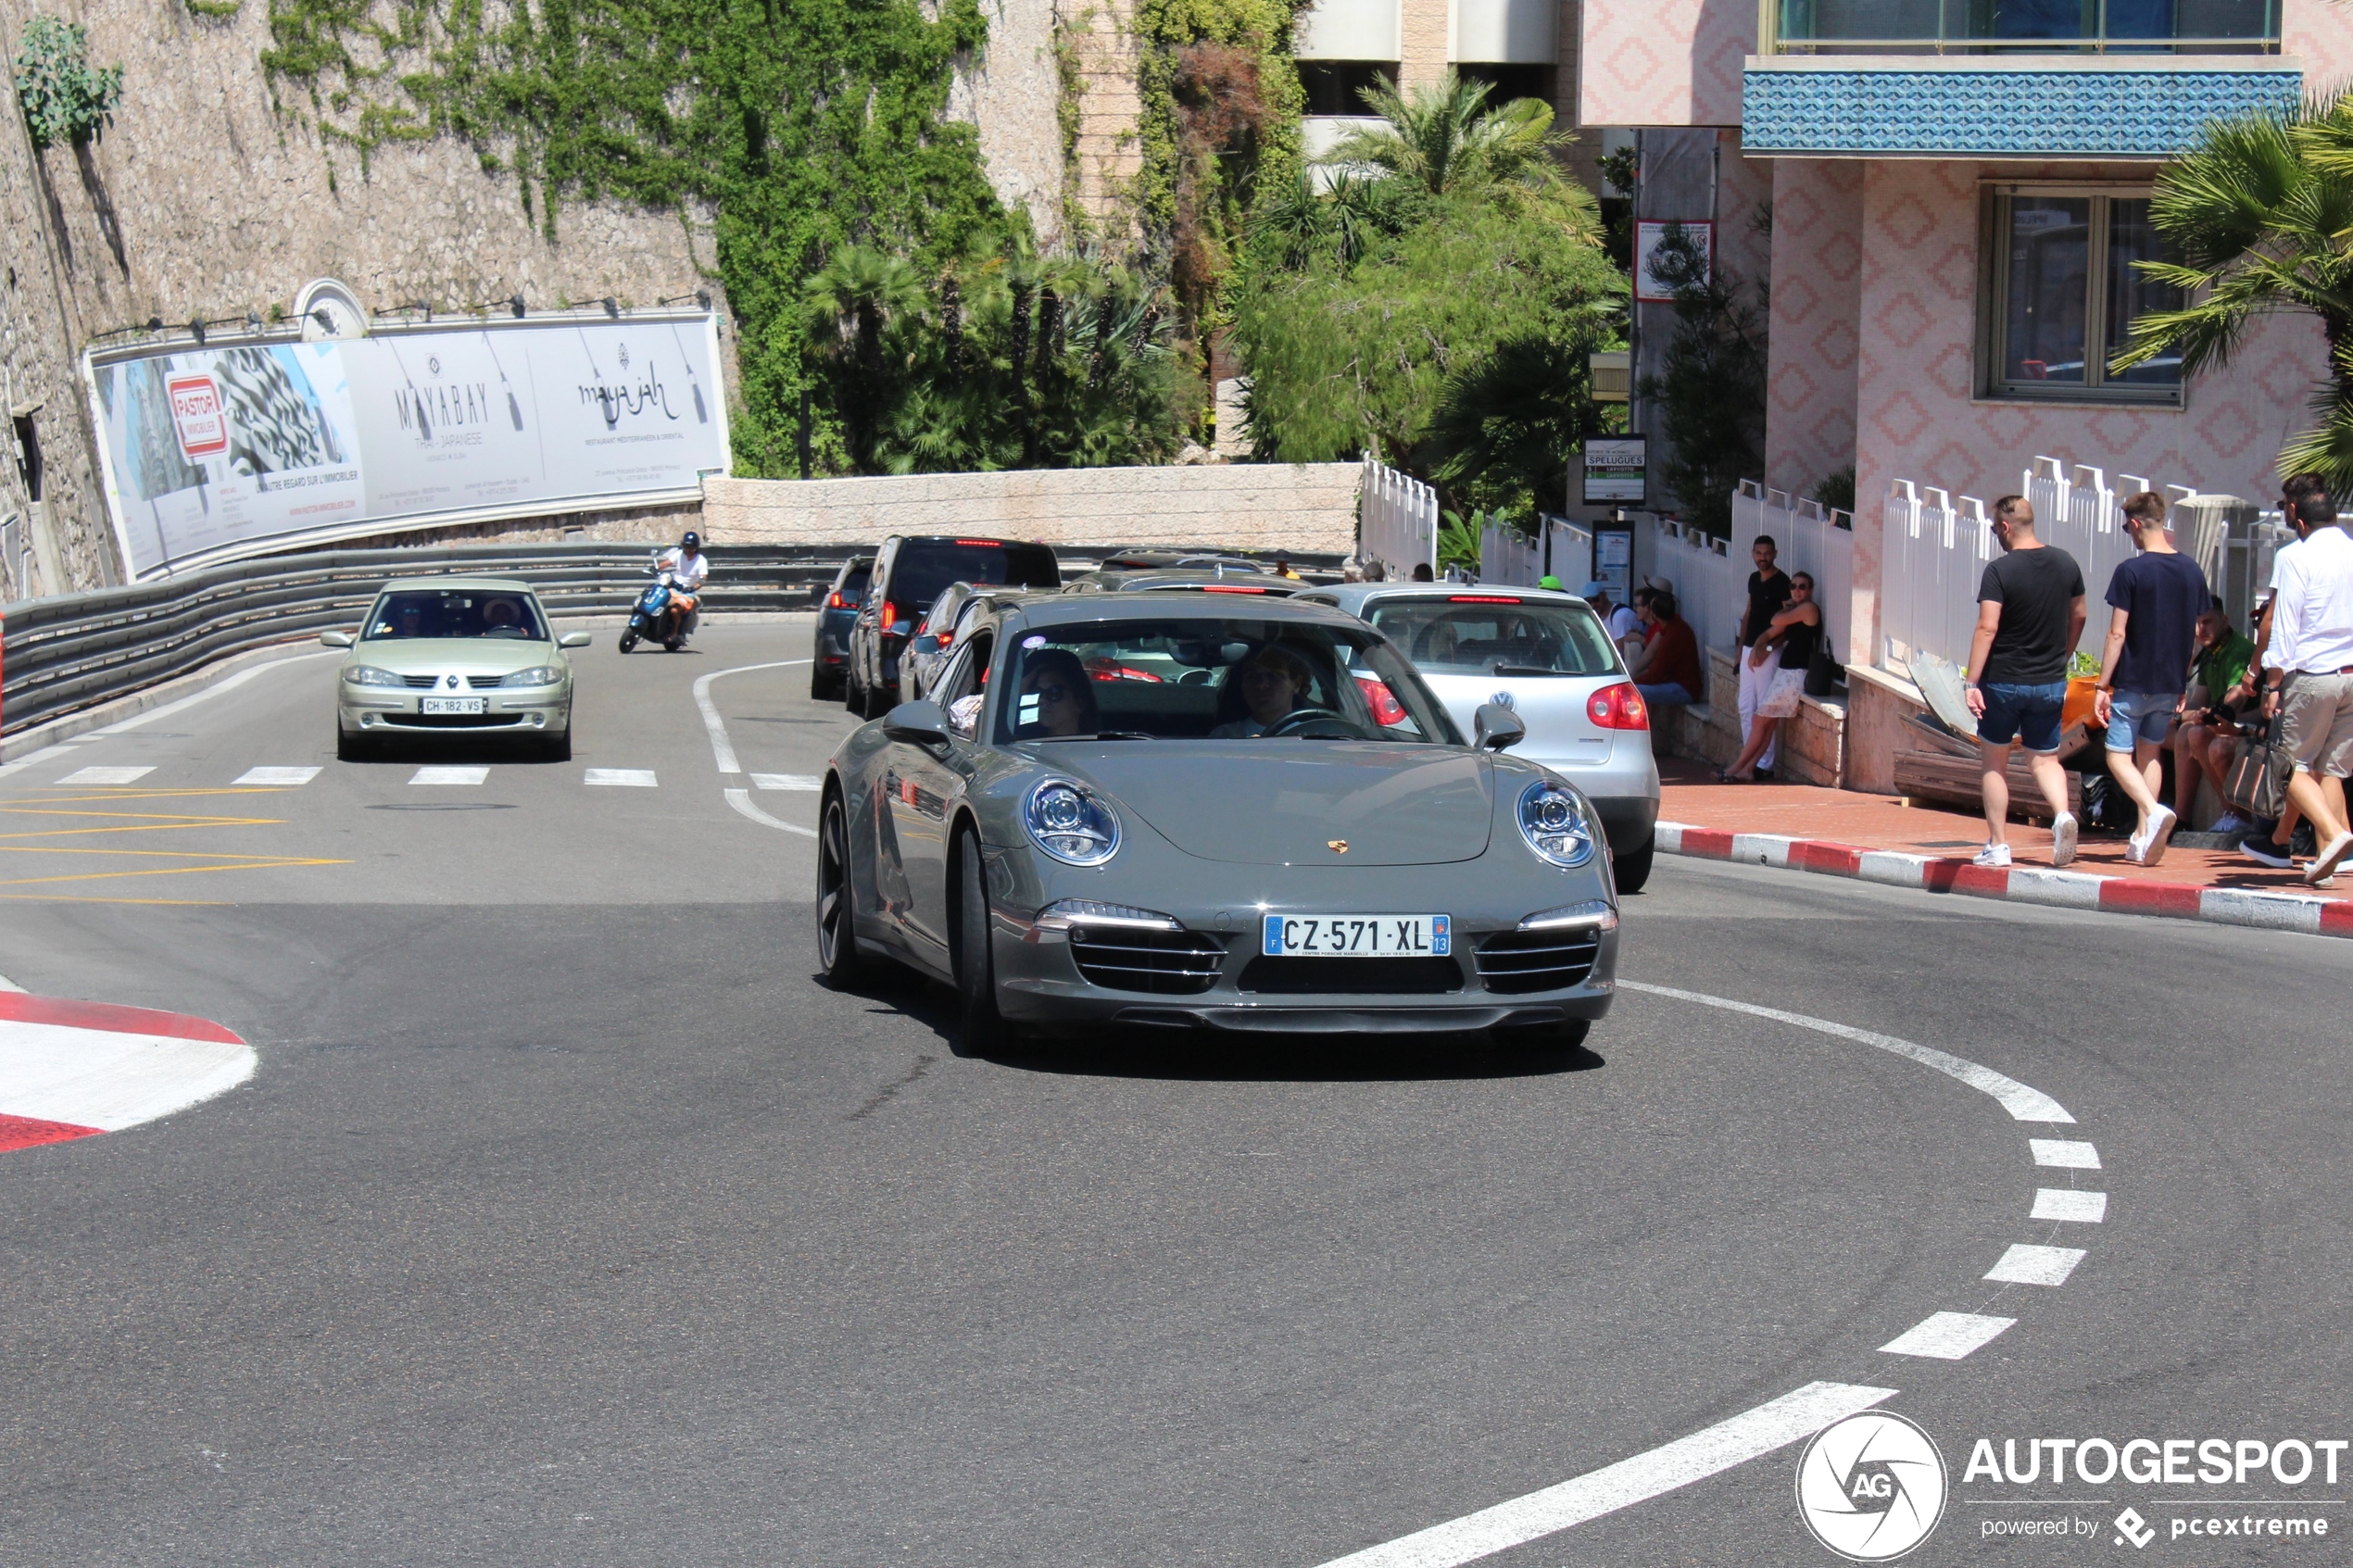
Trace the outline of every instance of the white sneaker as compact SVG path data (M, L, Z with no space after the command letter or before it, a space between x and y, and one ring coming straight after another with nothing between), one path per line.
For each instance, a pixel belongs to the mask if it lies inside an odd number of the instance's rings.
M1972 863L1976 867L1987 869L2007 869L2011 864L2011 849L2007 843L1988 843L1974 858Z
M2079 831L2076 818L2070 813L2060 813L2053 822L2054 841L2051 862L2054 868L2064 867L2076 856L2079 841ZM2001 863L2007 864L2007 856Z
M2320 853L2307 869L2303 878L2309 885L2319 885L2330 879L2342 862L2353 854L2353 831L2336 834L2328 844L2320 847Z
M2161 861L2167 849L2170 836L2178 821L2176 814L2170 809L2159 806L2150 817L2143 842L2143 852L2140 863L2145 866L2155 866Z

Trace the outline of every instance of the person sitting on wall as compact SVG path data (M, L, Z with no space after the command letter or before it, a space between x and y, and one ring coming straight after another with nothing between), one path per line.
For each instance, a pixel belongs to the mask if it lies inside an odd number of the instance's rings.
M2186 822L2196 798L2201 779L2210 780L2219 797L2227 798L2227 774L2234 756L2244 709L2251 704L2233 700L2233 692L2243 682L2255 652L2254 642L2233 628L2221 600L2217 596L2197 621L2195 633L2198 650L2192 665L2191 685L2181 721L2169 739L2175 759L2175 810ZM2208 832L2244 834L2255 825L2228 809Z
M1655 709L1685 706L1700 700L1705 688L1695 633L1690 623L1680 618L1678 598L1667 590L1651 590L1640 612L1650 633L1629 671L1644 699Z

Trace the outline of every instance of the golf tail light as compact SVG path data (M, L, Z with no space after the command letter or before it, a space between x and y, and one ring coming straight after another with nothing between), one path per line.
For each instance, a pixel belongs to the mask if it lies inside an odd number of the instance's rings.
M1356 676L1356 681L1365 698L1378 723L1383 726L1394 726L1404 722L1409 715L1384 683L1369 677Z
M1571 787L1547 780L1540 780L1524 790L1517 806L1518 824L1529 846L1544 859L1568 870L1583 865L1592 859L1600 839L1585 800Z
M1588 716L1597 727L1610 730L1646 731L1649 727L1646 704L1636 686L1630 683L1620 682L1596 690L1588 700Z
M1057 860L1078 867L1103 864L1116 853L1122 834L1117 817L1104 802L1068 781L1049 778L1035 786L1025 803L1024 819L1027 833L1039 848Z

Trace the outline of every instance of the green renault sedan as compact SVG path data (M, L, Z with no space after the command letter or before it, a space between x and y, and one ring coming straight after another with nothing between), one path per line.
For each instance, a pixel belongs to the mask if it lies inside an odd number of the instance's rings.
M537 747L548 760L568 760L572 753L573 672L565 649L587 646L592 639L585 631L556 637L544 609L527 583L507 579L448 577L390 583L376 596L357 636L342 630L321 633L322 645L347 650L337 679L337 759L361 760L384 742L402 735L461 734L517 737Z

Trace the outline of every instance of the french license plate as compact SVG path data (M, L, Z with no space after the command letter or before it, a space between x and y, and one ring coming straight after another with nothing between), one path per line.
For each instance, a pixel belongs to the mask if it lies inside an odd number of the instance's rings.
M1442 957L1451 955L1451 917L1441 914L1269 914L1263 921L1262 953L1266 956L1302 957Z
M479 715L486 712L486 699L479 696L447 697L441 696L426 696L422 699L422 712L426 715Z

